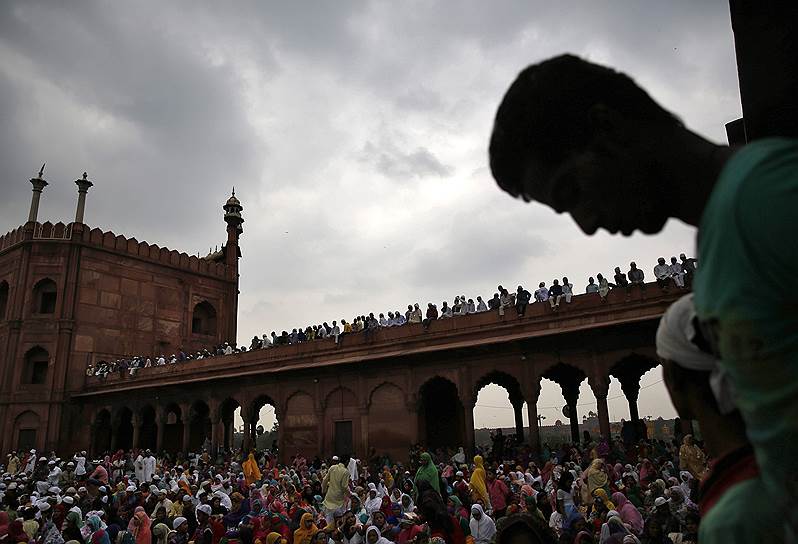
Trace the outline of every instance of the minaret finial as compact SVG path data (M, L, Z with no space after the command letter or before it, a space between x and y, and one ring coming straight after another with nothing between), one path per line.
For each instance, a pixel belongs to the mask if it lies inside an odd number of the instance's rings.
M84 171L83 176L82 174L83 180L87 180L87 172Z
M38 174L38 177L41 179L43 175L46 163L44 163L41 168Z
M232 190L232 196L235 196L235 188L233 185Z

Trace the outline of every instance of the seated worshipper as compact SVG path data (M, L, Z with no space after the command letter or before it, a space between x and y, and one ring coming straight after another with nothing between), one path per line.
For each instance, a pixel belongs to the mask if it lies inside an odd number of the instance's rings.
M782 520L772 502L751 498L766 496L752 448L746 434L745 424L734 403L734 390L721 368L717 359L708 353L708 345L698 329L692 294L687 294L673 304L662 317L656 336L657 354L663 364L663 378L675 408L681 418L697 420L702 431L706 448L712 459L701 485L701 498L698 506L702 517L699 533L701 543L774 542L782 538Z
M684 280L685 272L681 264L677 260L674 255L671 259L670 269L671 275L676 286L680 288L684 288L685 286Z
M546 302L549 298L549 289L547 289L544 282L539 282L539 288L535 291L534 295L536 302Z
M372 525L367 528L366 533L366 544L392 544L390 540L382 536L378 528Z
M645 284L645 276L643 270L638 268L637 267L635 262L630 262L630 269L627 273L627 276L630 283L630 291L632 286L638 286L643 292L646 289Z
M549 289L548 298L550 305L553 309L558 310L560 302L563 296L563 286L559 285L559 280L554 279L552 285Z
M313 514L306 512L301 517L299 527L294 531L293 542L295 544L312 544L312 540L314 536L319 530L319 529L314 522Z
M484 512L482 506L475 504L471 508L471 518L469 523L470 535L475 544L491 544L496 533L496 526L493 520Z
M588 285L586 287L585 293L598 293L599 291L599 287L595 282L594 278L593 277L589 277Z
M662 290L666 290L668 288L670 281L672 275L670 266L666 264L665 258L661 257L658 260L658 264L654 266L654 272L657 284Z
M639 537L642 534L644 522L639 510L629 501L623 493L619 492L612 493L612 500L620 517L624 524L628 525L632 533Z
M563 283L562 287L563 293L563 297L565 298L566 304L570 304L573 293L573 284L570 283L567 277L562 278Z
M606 302L606 299L611 287L615 287L615 285L609 283L607 279L600 273L596 275L598 282L598 291L601 298L602 302Z

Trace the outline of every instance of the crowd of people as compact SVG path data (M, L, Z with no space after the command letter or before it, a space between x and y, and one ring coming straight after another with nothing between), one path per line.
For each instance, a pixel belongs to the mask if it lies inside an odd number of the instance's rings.
M290 332L283 330L279 335L275 332L253 337L248 348L243 345L237 346L235 342L226 342L209 349L205 349L192 353L186 353L182 348L170 355L124 357L111 361L100 361L87 367L86 375L105 378L110 374L118 373L121 377L133 376L142 368L174 364L306 342L329 339L338 344L344 336L359 333L370 334L381 328L402 326L408 324L420 324L426 329L435 320L491 311L503 316L508 312L513 312L522 317L530 303L549 303L552 311L559 311L561 303L569 304L574 294L574 285L564 276L561 284L559 279L554 279L549 287L542 281L532 294L520 284L514 292L499 285L492 298L486 301L479 295L475 300L464 295L456 296L451 305L447 301L443 301L440 308L431 301L423 312L418 303L408 306L404 314L400 311L365 315L360 315L349 321L341 319L340 325L337 320L295 329ZM661 289L690 288L697 266L697 261L682 253L679 258L671 257L669 265L662 256L653 269L655 279ZM629 271L625 273L616 266L612 283L599 272L595 279L589 276L585 294L598 294L603 302L611 290L623 288L628 298L633 288L646 289L644 271L631 261Z
M0 488L0 541L9 544L188 544L329 544L444 543L451 544L507 542L657 544L696 541L699 522L699 479L707 469L705 452L688 434L680 447L660 440L621 441L593 440L551 448L546 444L540 456L532 457L529 448L493 449L467 460L464 449L427 451L419 445L411 449L407 466L374 451L363 461L344 455L326 461L295 455L283 466L270 451L235 451L156 457L148 450L118 451L90 461L83 451L66 460L32 451L7 455Z

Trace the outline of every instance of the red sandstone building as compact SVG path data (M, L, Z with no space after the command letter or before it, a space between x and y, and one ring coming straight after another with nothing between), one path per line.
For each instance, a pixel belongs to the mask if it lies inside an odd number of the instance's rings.
M221 250L202 258L89 227L83 223L86 194L92 183L85 178L77 180L78 200L75 221L68 224L37 221L39 200L46 185L42 172L32 180L33 194L28 222L0 238L0 371L3 377L0 392L1 450L36 448L44 450L86 447L89 439L80 406L69 400L84 388L87 366L99 360L113 360L121 356L171 354L181 347L189 351L235 340L238 291L238 242L242 229L241 205L233 194L224 206L227 238Z
M170 354L182 346L188 351L235 339L242 206L233 194L224 206L228 240L221 250L201 259L83 225L87 179L77 180L79 197L75 221L67 225L37 222L38 199L46 183L40 176L31 180L34 190L29 222L0 239L0 363L3 374L0 420L3 426L1 451L33 447L67 453L84 448L97 455L118 448L145 447L160 450L192 452L203 446L231 447L236 409L241 409L247 447L252 443L261 406L272 404L279 424L278 442L281 459L300 452L309 457L350 452L364 458L371 447L405 461L410 445L419 441L431 447L463 445L470 452L474 446L473 414L478 392L493 382L507 389L515 415L516 433L536 449L541 445L536 406L543 378L558 383L570 414L571 437L578 441L579 385L586 379L597 400L596 410L602 435L610 435L607 395L611 376L619 380L635 421L640 376L658 364L654 352L654 335L659 317L679 293L663 293L653 285L629 299L622 290L611 291L605 303L595 294L577 296L557 313L546 304L530 304L524 317L487 312L434 321L429 328L414 324L322 340L143 369L132 375L116 373L104 379L86 376L87 365L124 356ZM522 423L525 402L529 427Z

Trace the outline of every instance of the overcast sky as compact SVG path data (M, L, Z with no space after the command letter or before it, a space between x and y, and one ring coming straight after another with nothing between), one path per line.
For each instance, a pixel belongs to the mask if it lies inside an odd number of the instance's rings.
M724 123L741 116L728 1L586 1L332 2L44 2L24 0L0 2L0 227L7 231L26 221L30 195L29 178L47 161L40 219L72 220L77 189L72 182L85 170L96 185L89 193L85 222L187 253L202 253L226 240L221 208L234 184L245 210L238 341L247 342L253 335L373 312L404 309L408 303L450 300L457 294L491 296L497 284L531 286L566 274L581 291L588 277L635 260L649 273L658 256L694 252L694 230L674 221L658 236L584 236L570 219L542 206L515 201L499 191L488 170L486 149L496 107L513 78L526 65L566 51L624 70L695 131L716 142L725 142ZM512 412L503 390L493 387L480 394L476 426L512 423ZM674 415L657 369L642 378L641 415ZM550 423L564 403L557 387L546 381L539 404ZM629 417L623 398L610 401L611 418ZM595 401L585 381L579 403ZM609 397L621 394L615 381Z

